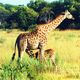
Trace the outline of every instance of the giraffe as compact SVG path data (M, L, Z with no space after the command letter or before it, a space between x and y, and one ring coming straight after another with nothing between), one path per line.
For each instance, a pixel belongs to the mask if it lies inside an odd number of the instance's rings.
M47 49L44 51L44 55L46 59L50 59L52 63L52 64L56 66L55 59L55 53L54 49L49 48L51 49ZM39 59L40 55L40 52L38 50L37 52L32 54L33 55L28 55L31 57L37 59Z
M56 63L56 61L55 50L51 48L50 49L46 49L44 52L44 57L45 55L46 60L49 59L50 59L51 62L54 67L54 70L57 71L59 70L59 67ZM38 51L36 52L31 55L29 55L31 58L38 59L40 58L40 52ZM46 63L45 62L45 64L46 64Z
M40 53L40 58L41 62L43 60L45 60L44 54L45 48L47 44L47 37L48 33L52 31L54 29L59 26L62 21L67 18L68 19L73 19L73 17L67 9L64 13L62 13L52 21L49 23L45 24L41 24L37 25L34 31L27 33L23 33L18 36L15 43L15 49L12 57L12 61L13 61L15 56L16 50L16 46L17 44L18 54L18 59L19 61L22 56L25 50L28 54L31 54L31 50L39 49Z

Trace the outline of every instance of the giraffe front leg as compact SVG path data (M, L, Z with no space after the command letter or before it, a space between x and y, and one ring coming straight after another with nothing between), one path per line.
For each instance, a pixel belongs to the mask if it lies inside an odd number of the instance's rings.
M34 57L34 55L33 51L29 50L31 49L27 49L25 50L29 57L32 57L30 58Z
M40 51L40 60L42 63L42 60L46 61L44 54L44 48L41 48Z

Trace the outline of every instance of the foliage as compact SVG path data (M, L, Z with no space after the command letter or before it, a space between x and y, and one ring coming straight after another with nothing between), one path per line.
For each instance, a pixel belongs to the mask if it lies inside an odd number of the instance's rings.
M36 24L36 19L38 15L39 14L34 11L34 10L27 7L28 8L22 7L23 8L19 8L17 12L12 15L8 18L7 17L7 21L10 25L11 24L14 22L18 24L17 28L19 25L20 30L21 29L27 30L30 26L31 25Z
M43 10L43 8L48 6L48 3L43 0L34 0L36 1L31 0L29 4L27 4L27 6L38 12L42 11L41 10L42 8Z
M45 66L45 64L43 64L36 60L35 59L27 58L27 60L23 59L25 60L19 63L20 64L16 63L15 64L15 65L7 63L7 64L2 65L2 68L0 70L0 78L1 80L5 80L6 77L6 80L27 80L25 79L30 80L43 80L41 79L42 77L41 75L39 78L39 75L46 71L48 71L52 68L54 67L52 65L51 66L49 62L49 65ZM51 69L53 70L55 69Z
M31 0L27 5L27 6L22 5L18 5L16 6L8 4L4 4L0 3L0 21L1 25L0 23L0 28L4 28L2 29L7 28L11 29L18 28L24 30L30 29L34 27L37 24L47 23L51 21L58 15L62 12L66 10L67 9L71 12L75 19L74 21L68 21L66 20L57 28L62 29L80 29L80 23L79 25L80 21L80 1L78 0L61 0L54 2L54 1L50 3L43 0ZM74 23L74 27L73 25Z
M51 48L55 50L56 60L57 65L58 69L58 72L54 71L54 67L53 69L52 66L49 60L48 59L47 66L44 64L40 64L40 62L39 61L32 58L29 58L27 54L25 52L22 58L22 60L19 66L17 63L17 53L14 61L12 64L9 64L12 56L12 54L14 50L14 48L15 40L18 35L19 34L25 32L23 31L18 30L6 31L0 30L0 37L1 35L0 39L6 39L1 41L5 41L2 43L0 43L0 80L31 80L29 79L34 80L80 80L80 30L76 31L78 30L70 30L60 31L58 30L51 32L49 36L48 37L48 42L46 48L47 46L46 50L47 49Z
M40 12L39 16L37 20L37 23L40 23L38 24L43 23L48 23L52 20L54 19L52 18L56 18L55 17L54 13L50 7L44 7Z

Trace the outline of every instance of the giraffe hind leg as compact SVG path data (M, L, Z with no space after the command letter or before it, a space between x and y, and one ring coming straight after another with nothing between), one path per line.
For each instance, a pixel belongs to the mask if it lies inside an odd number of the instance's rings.
M18 58L17 62L20 63L21 53L21 51L18 51Z
M25 51L25 47L23 46L20 48L18 48L18 58L17 62L20 62L22 59L23 55Z

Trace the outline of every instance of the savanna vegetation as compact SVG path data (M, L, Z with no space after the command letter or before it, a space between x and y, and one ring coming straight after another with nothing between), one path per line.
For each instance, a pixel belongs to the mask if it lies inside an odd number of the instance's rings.
M45 1L46 0L32 0L27 4L25 5L27 6L22 5L18 5L16 6L8 4L4 4L0 3L0 28L7 29L12 29L17 28L22 30L26 30L34 28L37 24L50 22L51 21L58 15L62 12L66 10L67 9L71 12L75 19L74 21L72 20L66 20L57 28L62 29L80 29L80 21L79 23L80 19L80 1L78 0L63 0L55 1L50 3Z
M16 6L8 4L4 4L0 3L0 80L80 80L80 41L80 4L80 0L61 0L54 2L52 2L50 3L43 0L34 0L36 1L31 0L26 6L22 5L16 5ZM58 15L62 12L66 10L67 9L71 12L75 19L74 21L72 20L64 20L58 28L58 29L51 32L48 37L48 43L46 47L46 49L52 48L55 50L56 64L58 68L56 72L55 68L50 61L48 58L46 65L44 62L42 63L39 62L39 60L32 58L30 58L25 52L24 55L19 65L17 62L17 58L18 54L16 54L16 58L14 62L11 65L11 58L14 51L14 47L15 41L17 37L20 33L26 32L31 30L34 29L37 24L41 24L49 22L53 20ZM71 29L79 29L77 30L70 30ZM67 28L68 30L66 30Z
M56 62L58 69L56 72L54 67L48 59L46 66L43 62L42 64L37 60L33 58L30 58L25 52L24 55L20 64L17 64L17 59L18 55L16 53L16 58L14 62L11 65L10 63L12 55L14 51L14 46L15 40L18 35L18 34L23 33L22 31L18 30L11 30L13 31L8 30L6 31L0 30L0 80L80 80L80 54L79 56L80 52L80 31L78 30L79 31L74 30L58 31L58 30L51 32L49 36L48 37L48 43L46 47L46 49L51 48L53 48L55 50L56 56L55 54L56 58Z

